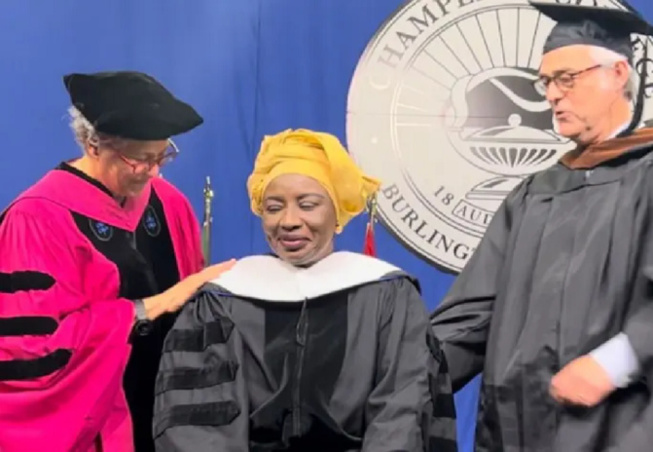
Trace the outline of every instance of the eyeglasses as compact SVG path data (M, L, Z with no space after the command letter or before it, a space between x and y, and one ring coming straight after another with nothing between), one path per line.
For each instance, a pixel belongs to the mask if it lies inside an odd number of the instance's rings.
M143 159L131 157L129 157L117 151L117 154L121 160L131 167L134 173L149 172L154 166L158 166L160 168L166 165L175 159L179 153L179 150L172 140L168 140L169 143L165 150L157 157L151 157Z
M599 64L574 72L565 72L557 74L552 77L542 76L537 79L533 84L536 91L543 96L545 96L550 83L554 82L558 89L564 93L568 92L574 88L575 82L578 77L593 70L603 67L604 65Z

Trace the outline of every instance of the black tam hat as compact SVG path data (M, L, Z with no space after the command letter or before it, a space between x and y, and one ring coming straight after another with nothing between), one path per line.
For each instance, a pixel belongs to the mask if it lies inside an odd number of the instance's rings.
M631 38L632 33L648 36L653 35L653 26L624 1L620 2L627 9L620 9L590 6L571 5L537 1L529 1L530 5L546 16L557 22L547 38L543 50L544 54L562 47L577 45L585 45L601 47L615 52L625 57L632 65L633 61L633 46ZM648 38L644 46L644 63L640 75L640 84L635 111L631 124L622 134L628 134L638 125L642 115L645 85Z
M152 77L144 73L127 71L87 74L71 74L64 76L63 81L70 96L71 102L95 128L99 132L115 136L137 140L163 140L191 130L204 122L203 118L189 105L176 98L162 85Z

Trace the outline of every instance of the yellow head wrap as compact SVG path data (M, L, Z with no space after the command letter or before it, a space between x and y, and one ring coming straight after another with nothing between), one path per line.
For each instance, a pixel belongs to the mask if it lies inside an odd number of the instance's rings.
M253 212L260 216L262 212L263 195L269 183L275 178L284 174L300 174L313 178L321 184L329 195L336 209L338 233L354 217L363 211L369 197L379 189L380 181L365 175L353 160L337 138L331 134L311 131L306 129L289 129L272 136L265 136L255 162L254 169L247 182L247 186Z

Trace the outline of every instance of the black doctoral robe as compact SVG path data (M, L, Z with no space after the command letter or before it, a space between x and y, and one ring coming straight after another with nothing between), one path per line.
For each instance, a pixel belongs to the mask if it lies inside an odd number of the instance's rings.
M272 256L255 256L240 260L232 270L204 288L184 309L167 337L156 386L154 433L158 452L185 451L319 451L342 452L424 451L445 452L457 450L454 406L446 363L428 324L428 317L415 281L396 268L376 259L353 253L339 252L331 255L307 269L296 268Z
M653 407L650 382L653 375L653 305L649 286L653 273L653 154L649 145L634 149L591 170L572 170L560 164L526 179L505 201L495 215L479 247L455 282L442 304L432 315L431 323L447 357L455 391L479 373L483 372L475 451L510 452L644 451L653 449ZM570 361L588 353L620 332L625 332L639 360L641 371L638 379L625 388L619 389L596 408L582 409L559 405L548 394L551 378Z

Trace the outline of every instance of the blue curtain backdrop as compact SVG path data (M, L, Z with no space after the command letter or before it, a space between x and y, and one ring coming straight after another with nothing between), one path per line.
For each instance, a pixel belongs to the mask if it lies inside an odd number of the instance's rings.
M206 119L205 125L176 141L183 155L163 173L188 196L201 216L204 177L211 176L216 194L214 201L213 257L215 261L267 250L257 221L250 213L244 184L262 136L288 128L306 127L330 131L345 140L345 113L349 83L358 59L376 30L402 2L398 0L113 0L102 3L83 0L3 0L0 4L0 130L3 144L0 156L0 206L5 206L13 197L62 160L76 156L78 152L66 121L67 98L61 78L66 72L132 69L152 73L182 98L194 105ZM420 278L428 308L435 308L454 278L428 266L378 227L378 254ZM463 451L471 451L478 386L477 380L457 396L459 435ZM359 250L363 244L364 218L357 219L339 238L338 247ZM631 5L653 20L653 4L648 0L632 0Z

